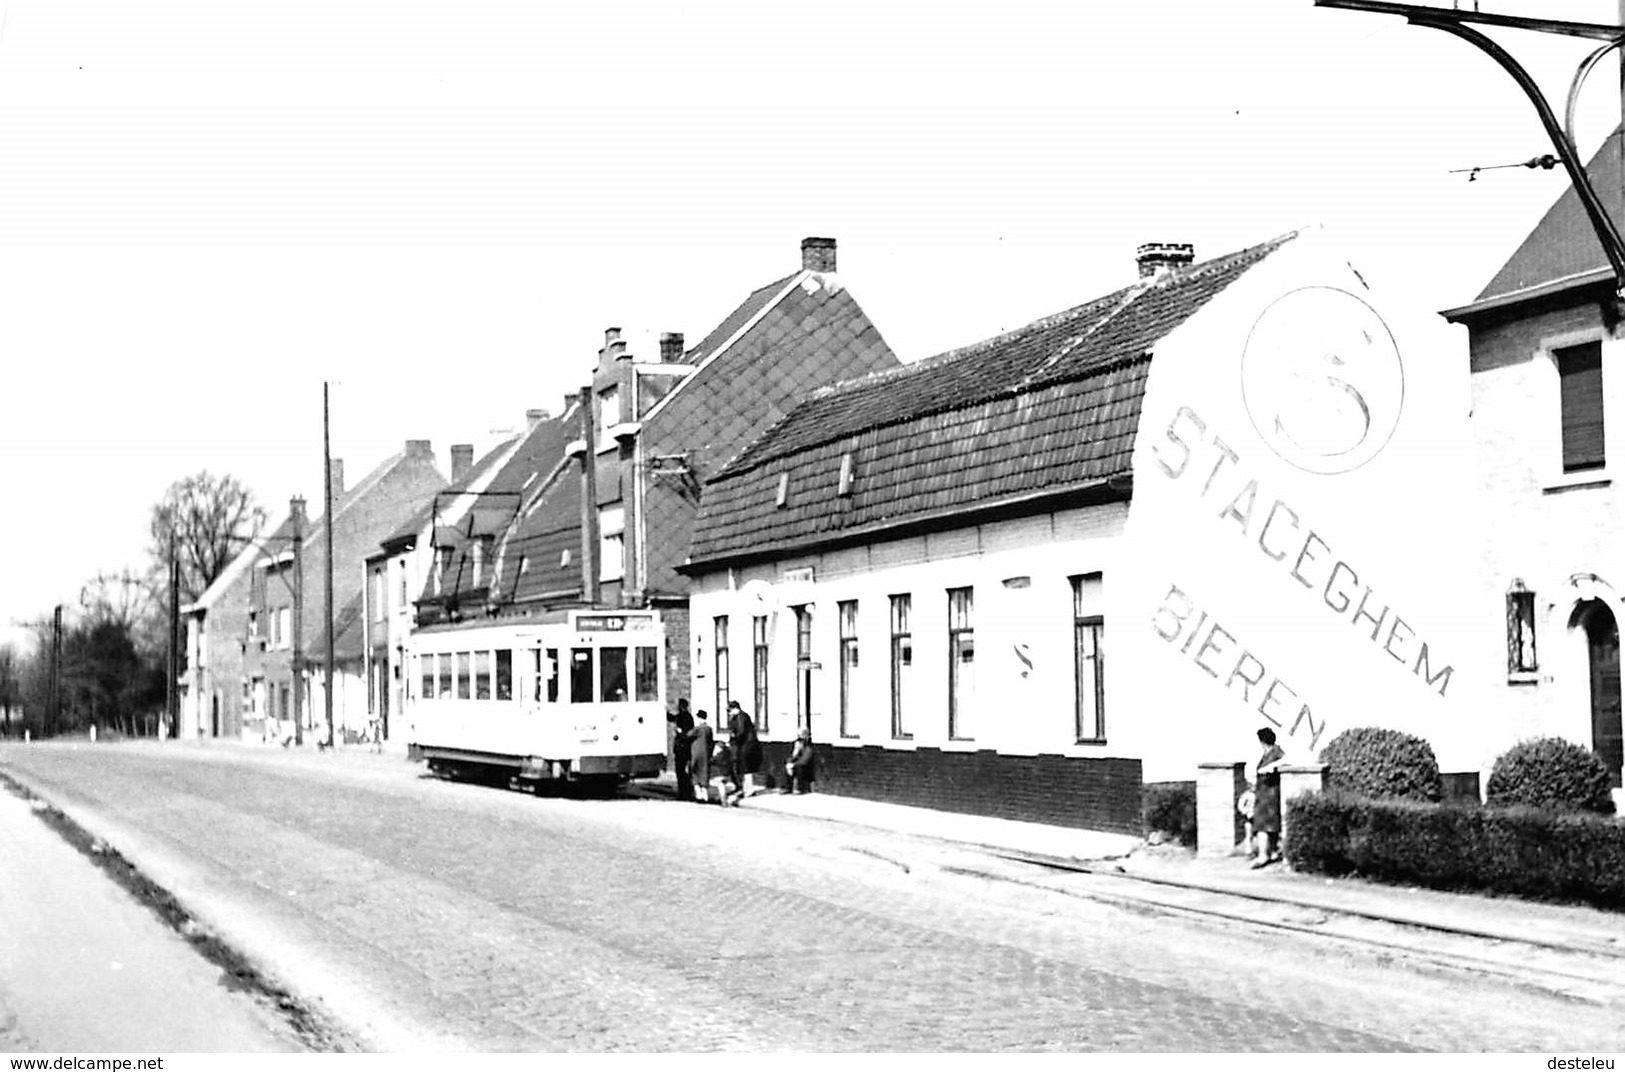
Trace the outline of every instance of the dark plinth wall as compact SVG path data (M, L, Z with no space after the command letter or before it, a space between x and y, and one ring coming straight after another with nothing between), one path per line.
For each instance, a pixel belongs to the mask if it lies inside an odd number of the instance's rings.
M871 746L851 748L815 743L817 762L814 791L909 806L1135 835L1141 834L1141 768L1139 760L1069 758L1056 755L1022 756L1002 755L993 751L947 752L932 748L903 751ZM784 766L791 747L788 742L764 742L764 775L774 789L785 786Z

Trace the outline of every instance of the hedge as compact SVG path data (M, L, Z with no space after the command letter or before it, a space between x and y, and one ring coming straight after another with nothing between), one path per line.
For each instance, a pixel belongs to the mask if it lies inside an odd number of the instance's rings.
M1197 838L1196 785L1194 781L1146 783L1142 792L1142 820L1146 834L1161 833L1185 846L1195 846Z
M1438 802L1442 796L1442 779L1433 749L1427 741L1413 735L1381 727L1361 727L1342 731L1321 750L1318 760L1328 766L1327 787L1375 798L1398 798Z
M1301 795L1287 802L1287 837L1282 849L1293 869L1337 875L1355 872L1365 878L1445 889L1485 891L1547 899L1579 900L1606 908L1625 909L1625 822L1588 813L1557 813L1522 807L1507 808L1444 806L1401 800L1378 800L1337 792Z

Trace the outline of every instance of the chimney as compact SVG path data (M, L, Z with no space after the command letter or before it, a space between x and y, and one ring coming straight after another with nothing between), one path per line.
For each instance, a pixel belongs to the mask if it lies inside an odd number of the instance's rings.
M472 467L473 459L473 444L455 444L450 448L451 470L451 480L454 485L462 482Z
M295 496L290 499L289 510L290 518L296 532L302 532L306 521L306 500L299 496Z
M429 457L432 461L432 448L431 441L426 439L422 440L408 439L405 443L405 454L409 457Z
M679 332L662 332L659 337L660 362L668 364L680 364L684 356L684 334Z
M609 362L621 359L625 355L626 343L621 337L621 329L617 327L610 327L605 330L605 344L600 353L600 368Z
M836 272L836 242L835 238L807 237L801 242L802 262L803 270L817 272L832 273Z
M329 472L332 488L332 493L336 501L344 492L344 463L342 459L332 458L329 463Z
M1180 268L1189 266L1194 260L1194 245L1186 243L1146 243L1137 247L1135 255L1139 278L1144 279L1160 276Z
M532 431L538 426L549 419L550 415L548 410L541 408L532 408L525 411L527 431Z

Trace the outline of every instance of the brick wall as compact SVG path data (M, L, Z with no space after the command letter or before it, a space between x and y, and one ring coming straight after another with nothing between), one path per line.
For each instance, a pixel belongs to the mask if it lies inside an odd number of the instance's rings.
M1016 820L1137 835L1141 833L1141 764L1139 760L1066 758L1056 755L1023 756L1003 755L990 751L946 752L931 748L903 751L879 747L837 748L817 743L816 791L896 804ZM764 773L776 789L785 783L784 768L791 746L788 742L764 742Z

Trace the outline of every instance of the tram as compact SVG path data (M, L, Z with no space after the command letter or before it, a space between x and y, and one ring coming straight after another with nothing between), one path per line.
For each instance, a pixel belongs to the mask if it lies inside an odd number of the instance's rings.
M664 660L665 633L657 611L564 611L557 621L523 621L464 628L432 628L414 633L409 643L409 755L444 777L478 779L569 780L606 788L661 772L667 743Z

